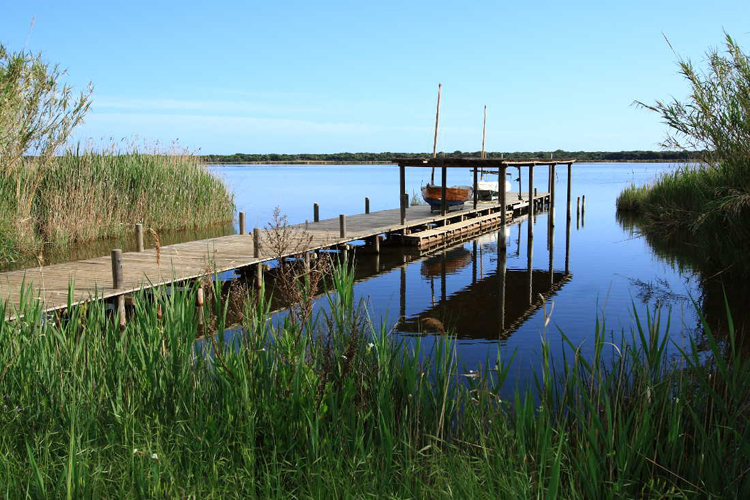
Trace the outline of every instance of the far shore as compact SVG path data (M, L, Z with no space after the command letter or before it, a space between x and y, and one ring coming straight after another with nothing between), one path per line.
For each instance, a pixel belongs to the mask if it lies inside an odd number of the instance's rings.
M203 164L208 165L243 166L248 165L352 165L396 165L391 161L351 161L297 160L289 160L285 161L254 161L232 162L214 162L204 161ZM680 164L701 162L700 160L694 159L675 161L677 160L666 160L650 159L648 160L576 160L576 163L582 164L593 163L676 163ZM510 159L507 161L526 161L524 160ZM536 159L540 162L545 160Z

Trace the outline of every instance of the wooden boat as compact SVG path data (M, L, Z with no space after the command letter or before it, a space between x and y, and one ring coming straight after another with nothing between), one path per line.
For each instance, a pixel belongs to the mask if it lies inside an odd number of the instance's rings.
M454 206L462 206L472 195L472 186L453 186L446 188L446 204L447 208ZM432 211L441 210L442 190L442 186L428 184L422 187L422 197L430 206Z

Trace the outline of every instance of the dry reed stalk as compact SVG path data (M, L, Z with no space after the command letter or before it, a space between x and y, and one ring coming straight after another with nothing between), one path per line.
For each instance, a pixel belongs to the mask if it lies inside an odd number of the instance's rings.
M160 265L161 255L161 246L159 237L157 233L153 228L149 228L148 231L151 236L152 236L154 243L156 254L156 261L157 265Z

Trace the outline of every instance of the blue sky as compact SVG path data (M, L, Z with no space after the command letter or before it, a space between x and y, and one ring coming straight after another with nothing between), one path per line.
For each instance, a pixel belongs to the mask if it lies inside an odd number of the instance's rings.
M439 150L478 150L481 145L482 106L488 105L487 149L495 151L656 149L667 131L657 115L631 106L632 101L685 96L687 89L676 69L675 57L661 35L665 32L678 54L700 63L707 48L722 45L724 29L750 51L750 3L743 1L699 1L481 2L398 1L360 2L307 1L183 2L41 2L30 0L6 4L0 22L0 41L13 51L25 47L68 69L67 81L81 89L91 80L95 89L92 111L77 133L79 139L93 138L96 142L136 137L168 143L178 138L183 146L206 153L320 153L344 151L431 151L437 82L444 83Z

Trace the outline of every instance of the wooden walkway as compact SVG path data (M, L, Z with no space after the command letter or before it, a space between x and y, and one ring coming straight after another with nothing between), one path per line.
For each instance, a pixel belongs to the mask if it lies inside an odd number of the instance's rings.
M108 298L131 293L138 290L201 277L214 272L222 272L251 266L281 257L291 257L306 252L333 247L383 234L451 230L451 224L461 224L466 219L477 218L500 212L500 206L494 202L480 202L476 210L468 202L463 210L453 210L444 216L430 211L429 206L423 205L406 208L406 224L401 225L400 208L346 217L346 236L341 236L339 218L293 226L296 240L305 242L303 249L293 244L281 253L273 250L273 230L261 231L261 257L254 257L254 239L252 234L227 236L161 247L159 258L155 249L122 253L123 285L120 289L113 289L111 256L105 256L43 267L0 273L0 302L6 302L6 319L14 317L22 297L22 290L25 286L35 300L42 302L45 310L49 311L68 307L69 286L72 290L72 305L95 298ZM528 205L528 193L508 193L506 210L508 214L524 212ZM536 201L550 200L548 193L538 193Z

